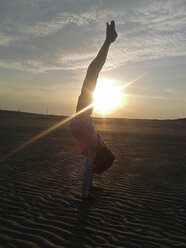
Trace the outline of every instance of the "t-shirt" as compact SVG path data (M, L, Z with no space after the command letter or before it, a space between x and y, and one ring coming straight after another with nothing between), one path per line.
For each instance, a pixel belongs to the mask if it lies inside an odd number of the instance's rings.
M96 133L92 122L92 118L88 114L84 115L86 114L82 115L80 115L73 118L71 121L70 127L74 138L76 139L79 147L82 154L87 155L88 151L97 149L97 142L98 138Z

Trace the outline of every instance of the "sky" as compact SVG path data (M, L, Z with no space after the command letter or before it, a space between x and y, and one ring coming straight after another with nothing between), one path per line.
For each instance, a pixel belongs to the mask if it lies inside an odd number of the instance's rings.
M64 115L74 114L77 101L88 65L95 57L105 38L106 22L115 20L118 39L111 45L105 65L99 76L113 81L117 85L124 85L144 74L146 74L133 84L123 90L123 102L118 109L106 116L124 118L157 119L172 119L186 117L186 0L79 0L0 0L0 109L22 111L46 114L47 108L49 114ZM99 116L97 112L92 116Z

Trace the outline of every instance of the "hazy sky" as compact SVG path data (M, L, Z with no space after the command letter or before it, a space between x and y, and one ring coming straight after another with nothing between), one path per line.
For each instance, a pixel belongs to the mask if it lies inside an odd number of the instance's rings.
M46 113L47 108L51 114L68 115L74 113L77 99L80 91L87 67L91 61L96 55L105 37L106 21L115 20L118 37L117 41L111 46L106 64L99 76L126 83L147 72L146 76L124 90L126 104L113 113L112 117L137 118L171 118L186 117L186 0L81 0L0 0L0 99L1 109L18 110L40 113Z

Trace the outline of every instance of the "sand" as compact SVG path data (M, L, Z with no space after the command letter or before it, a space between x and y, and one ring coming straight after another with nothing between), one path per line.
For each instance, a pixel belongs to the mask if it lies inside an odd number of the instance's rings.
M61 127L0 163L0 247L70 247L140 247L145 248L156 247L177 248L186 247L186 179L186 121L175 121L115 120L105 120L95 119L96 127L115 153L117 158L113 167L103 174L95 177L95 184L105 187L103 192L95 192L97 199L91 202L82 202L80 197L84 159L79 152L67 124ZM0 118L0 152L1 158L10 151L24 142L29 138L54 124L60 119L56 117L9 113L5 115L1 113Z

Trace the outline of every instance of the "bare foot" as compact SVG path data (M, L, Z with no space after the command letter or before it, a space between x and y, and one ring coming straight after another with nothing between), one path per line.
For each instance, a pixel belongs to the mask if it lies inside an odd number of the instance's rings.
M115 23L113 20L109 23L111 24L107 23L106 36L106 41L108 41L110 43L114 42L117 37L118 36L116 31L115 28Z

